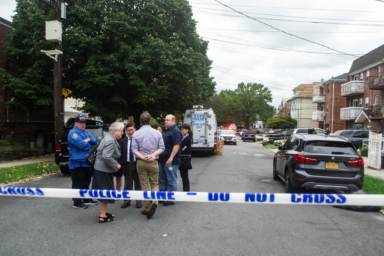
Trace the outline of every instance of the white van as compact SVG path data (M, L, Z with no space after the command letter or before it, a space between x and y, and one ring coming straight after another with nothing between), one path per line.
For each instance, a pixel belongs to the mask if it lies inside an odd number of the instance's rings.
M213 155L216 153L217 135L217 124L216 117L212 109L208 109L201 106L193 106L193 109L186 110L184 117L184 123L190 125L193 133L193 141L191 151L204 151L209 153Z

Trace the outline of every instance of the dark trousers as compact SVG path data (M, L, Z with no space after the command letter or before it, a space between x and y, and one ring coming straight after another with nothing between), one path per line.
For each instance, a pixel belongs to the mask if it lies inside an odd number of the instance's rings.
M89 186L91 182L91 168L87 167L78 167L80 168L71 169L70 171L72 182L72 189L89 189ZM84 199L84 200L80 198L73 198L74 205L76 206L80 205L84 202L89 202L93 200L89 199Z
M180 173L182 180L183 187L183 191L188 192L190 191L190 184L188 174L188 169L180 169Z
M142 190L137 171L136 164L137 163L133 164L127 162L125 166L125 179L124 190L133 190L133 186L134 188L134 190ZM130 203L130 199L125 201L129 201ZM138 201L140 200L135 200Z

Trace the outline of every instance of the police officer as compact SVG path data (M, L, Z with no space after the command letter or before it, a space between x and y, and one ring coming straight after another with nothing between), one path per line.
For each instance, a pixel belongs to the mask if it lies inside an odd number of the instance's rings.
M69 155L69 167L71 175L73 189L88 189L91 181L91 169L89 165L85 163L85 156L92 151L91 146L97 144L97 139L91 134L85 130L86 125L86 121L85 117L81 116L77 116L75 120L74 128L70 131L68 135ZM99 202L89 199L73 198L73 208L85 209L88 208L88 205L97 205Z

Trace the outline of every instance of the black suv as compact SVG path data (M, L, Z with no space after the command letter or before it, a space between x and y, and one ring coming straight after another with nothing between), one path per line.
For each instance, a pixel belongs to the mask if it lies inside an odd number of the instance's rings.
M318 189L322 189L352 191L357 190L362 188L364 179L364 161L358 154L354 146L348 139L341 137L333 137L314 135L295 134L290 137L284 145L279 147L279 151L275 155L273 161L273 178L276 180L282 179L285 184L285 192L289 193L293 192L293 188Z
M76 117L72 117L68 119L62 136L60 142L56 145L55 162L60 167L60 171L65 175L69 175L70 174L68 166L69 156L68 139L68 135L74 126L74 122ZM86 118L86 130L96 137L98 144L103 139L104 135L104 130L107 126L101 121ZM97 145L91 145L92 149L98 146Z
M247 140L251 140L251 141L255 142L256 136L254 132L252 131L244 131L241 138L243 141L244 143Z
M354 144L356 148L358 148L362 147L363 143L364 140L368 140L369 136L369 131L367 130L338 130L340 131L336 131L332 136L340 136L344 137L348 139Z

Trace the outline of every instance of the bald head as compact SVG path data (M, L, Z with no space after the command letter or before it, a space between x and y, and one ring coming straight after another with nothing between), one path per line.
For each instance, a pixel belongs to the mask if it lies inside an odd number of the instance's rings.
M168 128L173 127L171 126L175 125L175 116L170 114L166 116L165 119L165 126Z

